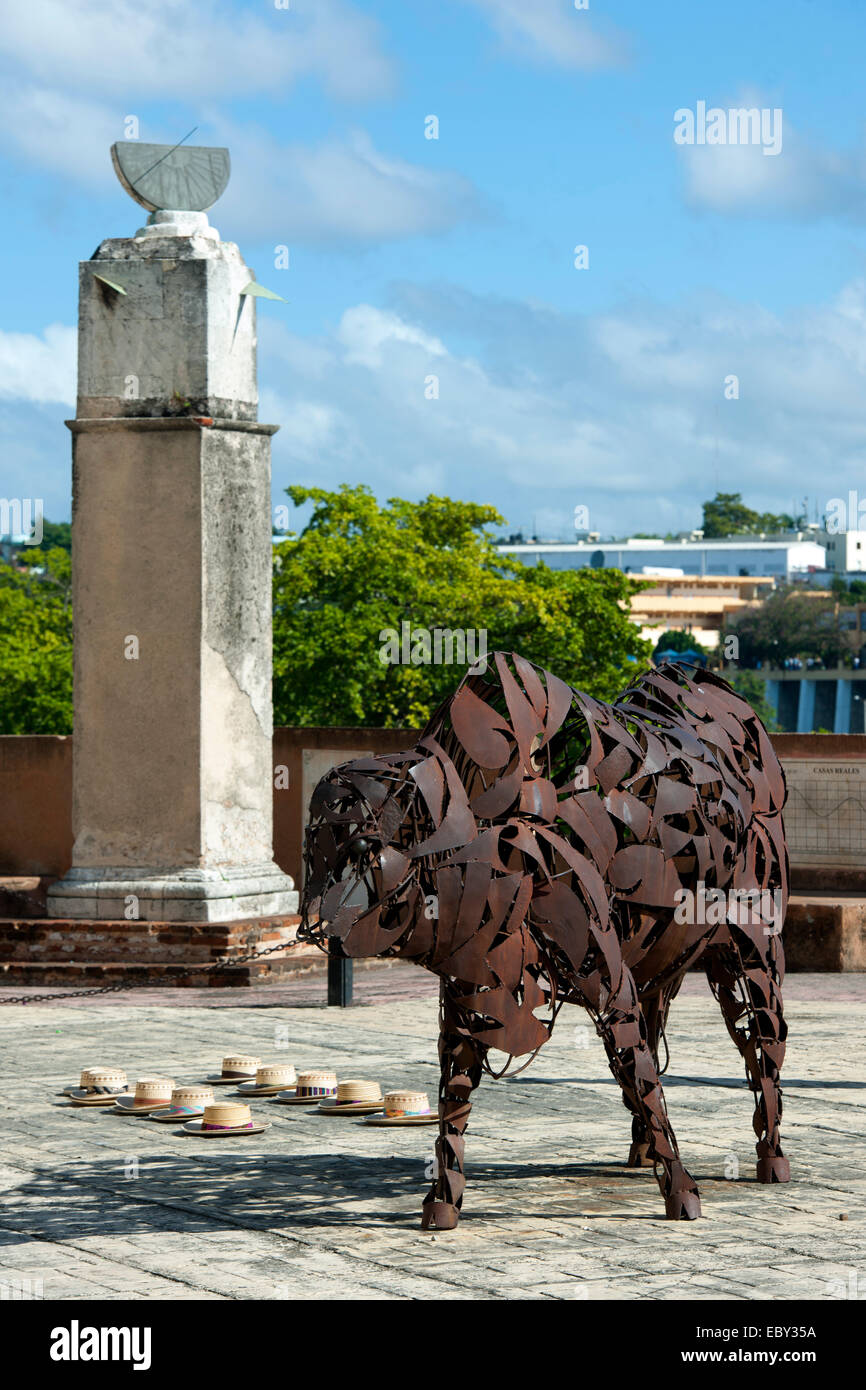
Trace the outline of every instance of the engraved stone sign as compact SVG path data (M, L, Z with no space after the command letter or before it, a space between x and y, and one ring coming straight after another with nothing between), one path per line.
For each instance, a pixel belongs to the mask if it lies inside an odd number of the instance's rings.
M791 864L797 866L863 868L866 842L866 760L832 761L792 758L785 761L788 796L785 812L785 821Z

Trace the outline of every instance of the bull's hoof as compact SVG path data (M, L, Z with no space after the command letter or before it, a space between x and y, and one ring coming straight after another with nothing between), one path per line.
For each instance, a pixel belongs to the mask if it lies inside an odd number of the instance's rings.
M781 1155L774 1156L769 1155L759 1158L757 1164L757 1181L763 1183L787 1183L790 1179L790 1168L788 1159Z
M440 1230L449 1230L457 1227L459 1219L459 1211L455 1205L442 1201L433 1201L435 1202L423 1203L421 1230L435 1229Z
M649 1146L648 1142L640 1142L638 1143L632 1142L628 1157L627 1164L628 1168L654 1167L653 1159L649 1156Z
M665 1209L667 1220L693 1220L701 1217L701 1206L698 1192L682 1191L675 1191L665 1198Z

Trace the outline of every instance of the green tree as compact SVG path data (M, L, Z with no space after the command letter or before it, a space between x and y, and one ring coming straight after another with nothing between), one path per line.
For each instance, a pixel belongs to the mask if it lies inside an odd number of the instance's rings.
M431 496L418 504L394 498L381 508L368 488L343 486L337 491L292 486L286 491L295 504L314 503L306 529L276 546L274 589L274 694L276 723L417 727L455 687L467 668L444 664L384 664L380 657L388 628L400 633L403 621L416 628L486 631L488 650L515 650L599 697L610 698L647 662L649 647L628 615L628 601L640 585L615 569L554 571L542 565L530 567L497 552L486 527L503 523L492 507Z
M703 532L706 539L721 539L738 534L756 534L795 529L795 520L787 514L758 513L743 504L741 493L717 493L714 499L703 503Z
M705 654L706 650L695 638L692 634L682 630L667 630L656 641L654 651L654 660L658 652L668 650L680 653L692 650Z
M766 683L756 671L739 671L733 678L728 672L724 673L734 688L753 708L768 730L773 731L778 727L775 710L766 697Z
M45 519L42 525L42 539L37 548L46 551L59 548L71 553L71 523L67 522L55 523Z
M855 578L847 581L843 575L834 575L831 580L830 589L842 604L853 604L866 602L866 580Z
M738 638L737 660L743 667L753 668L760 662L778 666L789 658L819 659L829 666L837 664L851 649L850 637L840 631L835 613L835 600L830 596L825 597L783 586L776 590L762 603L742 609L728 624L726 632L720 637L720 647L724 647L725 636L732 634Z
M0 734L52 733L72 733L72 621L70 597L70 553L61 547L43 551L35 547L21 553L22 569L0 563Z

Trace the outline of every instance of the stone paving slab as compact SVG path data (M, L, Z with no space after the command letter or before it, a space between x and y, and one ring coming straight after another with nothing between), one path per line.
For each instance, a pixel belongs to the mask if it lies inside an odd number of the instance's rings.
M652 1171L625 1169L630 1122L586 1014L566 1009L553 1038L526 1073L481 1084L467 1135L468 1186L462 1221L456 1232L421 1233L420 1203L428 1184L435 1128L381 1129L256 1100L254 1112L272 1123L265 1135L235 1141L204 1141L150 1121L71 1107L54 1093L93 1061L123 1065L131 1077L156 1071L185 1081L203 1078L232 1048L399 1085L418 1086L436 1098L437 982L423 972L385 968L358 973L365 986L357 1009L325 1009L310 993L310 978L260 991L230 991L231 1007L215 1007L206 990L170 990L0 1009L0 1299L39 1279L45 1299L622 1300L735 1300L866 1298L866 1070L863 1065L866 976L794 975L785 983L790 1040L785 1069L783 1137L794 1181L769 1188L755 1183L751 1097L716 1006L700 976L691 976L671 1015L666 1096L684 1159L701 1186L704 1218L696 1223L667 1223Z

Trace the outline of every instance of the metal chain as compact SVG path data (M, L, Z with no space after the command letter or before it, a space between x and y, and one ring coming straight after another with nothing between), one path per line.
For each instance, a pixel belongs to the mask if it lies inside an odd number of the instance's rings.
M14 996L0 999L0 1005L37 1003L57 999L80 998L130 990L156 985L164 988L166 984L165 975L137 980L77 991L70 993L66 991L29 996ZM263 950L251 952L239 957L222 957L200 971L200 975L208 975L226 967L240 965L248 961L260 959L277 951L285 950L290 943L281 942Z

